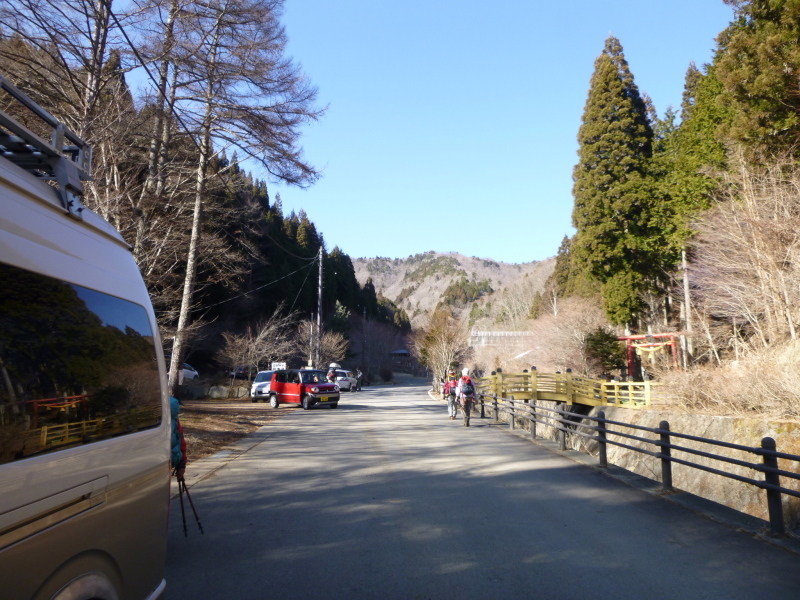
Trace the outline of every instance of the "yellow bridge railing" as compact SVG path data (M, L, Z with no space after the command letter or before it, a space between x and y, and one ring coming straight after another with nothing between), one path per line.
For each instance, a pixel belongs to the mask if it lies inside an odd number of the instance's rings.
M123 415L63 424L53 424L40 427L26 432L24 436L25 440L24 444L25 454L32 454L57 447L113 437L124 433L128 433L155 426L160 423L160 409L145 409L143 410L134 410L127 414Z
M507 374L500 371L488 377L476 378L477 393L502 399L513 396L514 400L545 400L575 404L583 404L593 406L622 406L632 408L643 408L651 406L657 384L650 381L632 382L603 381L577 376L571 373L542 373L534 370L530 372Z

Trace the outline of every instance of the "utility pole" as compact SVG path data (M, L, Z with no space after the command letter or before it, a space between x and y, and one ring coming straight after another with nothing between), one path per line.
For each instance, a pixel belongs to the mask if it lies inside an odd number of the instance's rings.
M681 335L681 340L684 352L684 369L686 369L693 360L693 330L691 300L687 257L685 247L681 252L683 283L684 305L684 310L685 330L687 335Z
M317 324L317 331L316 364L316 368L323 368L320 364L321 354L321 317L323 288L323 247L320 246L318 259L319 263L318 286Z

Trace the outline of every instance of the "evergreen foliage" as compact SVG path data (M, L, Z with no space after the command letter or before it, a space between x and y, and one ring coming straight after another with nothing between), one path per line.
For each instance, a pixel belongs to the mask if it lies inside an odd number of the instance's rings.
M735 20L718 37L719 53L717 61L718 77L730 95L733 107L732 120L727 133L732 139L748 145L755 155L776 154L789 150L796 152L800 135L800 95L797 90L800 77L800 3L796 0L724 0L735 10Z
M460 280L452 282L444 291L439 306L452 306L458 308L464 308L482 296L494 292L488 280L483 280L479 282L469 280L462 276Z
M622 343L618 340L616 335L604 328L599 328L587 334L584 341L584 352L588 360L596 364L602 371L607 372L616 369L621 369L625 367L626 363L625 349Z
M654 136L648 113L648 102L641 96L630 71L619 40L611 36L606 41L605 48L596 61L579 133L579 161L573 172L575 206L572 219L577 231L571 247L577 261L598 281L603 284L603 298L609 318L618 324L629 323L643 307L639 296L652 284L650 277L658 269L654 261L659 251L659 235L663 226L655 209L655 185L650 173L650 161ZM625 289L626 284L638 287Z

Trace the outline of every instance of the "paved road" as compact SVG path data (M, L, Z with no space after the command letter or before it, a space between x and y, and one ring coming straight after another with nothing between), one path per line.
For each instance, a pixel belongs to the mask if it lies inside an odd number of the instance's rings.
M258 431L261 442L190 488L207 533L202 537L191 522L188 539L183 536L179 504L173 500L167 577L169 598L177 599L457 599L528 598L551 599L800 599L800 557L621 483L475 418L470 429L447 419L445 404L429 400L424 386L402 386L345 395L338 410L294 411Z

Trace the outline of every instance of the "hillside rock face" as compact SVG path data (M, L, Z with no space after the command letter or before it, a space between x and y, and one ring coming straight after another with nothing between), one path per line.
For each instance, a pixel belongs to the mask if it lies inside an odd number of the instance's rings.
M404 259L376 258L359 258L352 261L357 279L362 286L370 277L377 292L394 302L408 314L412 321L432 311L442 299L444 293L451 284L459 282L463 278L472 283L487 282L493 291L490 297L519 283L527 277L532 279L529 288L541 291L547 278L553 269L554 259L518 264L501 263L491 260L465 256L455 253L444 254L431 251Z

